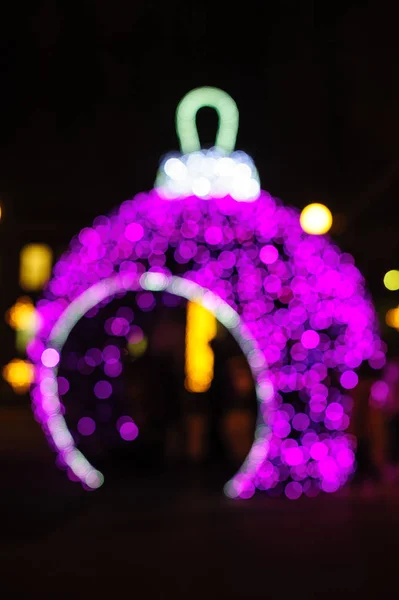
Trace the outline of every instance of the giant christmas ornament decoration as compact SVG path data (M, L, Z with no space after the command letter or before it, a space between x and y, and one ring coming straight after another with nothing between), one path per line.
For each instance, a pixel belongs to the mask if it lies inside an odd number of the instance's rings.
M212 88L199 88L189 93L177 107L176 122L182 153L168 155L161 163L154 189L127 201L111 214L97 217L91 226L82 230L56 265L42 300L36 305L42 322L36 338L29 344L28 354L35 365L36 379L31 391L34 411L58 457L57 463L88 490L101 487L104 477L76 446L77 432L69 429L62 397L70 383L58 373L64 345L73 327L93 310L132 291L140 294L142 310L152 310L154 295L162 291L196 301L206 307L232 333L246 356L255 381L258 404L258 418L253 446L240 470L224 487L229 497L250 498L258 488L276 495L283 492L290 499L339 490L354 470L356 440L347 433L351 408L350 390L358 383L357 368L366 360L374 369L383 366L386 350L378 335L376 316L363 279L351 256L341 252L327 236L307 235L300 226L299 211L285 206L260 188L257 170L247 153L234 151L239 112L233 100L225 92ZM118 347L110 346L104 349L91 349L85 359L91 370L104 363L90 393L101 400L111 398L120 368ZM215 108L220 118L215 147L201 150L195 123L196 113L203 105ZM132 311L126 310L106 322L113 334L129 341L135 326ZM123 439L134 440L138 430L128 415L120 416L116 424ZM85 417L79 421L78 430L85 435L95 435L96 419Z

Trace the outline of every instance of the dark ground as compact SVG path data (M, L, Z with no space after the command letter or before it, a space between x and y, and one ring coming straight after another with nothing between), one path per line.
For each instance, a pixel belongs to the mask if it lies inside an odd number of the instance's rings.
M27 409L4 409L0 410L1 493L0 584L1 598L100 598L139 597L144 599L183 598L378 598L397 593L399 565L399 491L391 490L372 498L363 498L356 492L322 496L293 502L260 495L248 501L230 501L222 495L223 474L211 469L171 474L130 474L124 466L96 493L86 493L55 468L53 458Z

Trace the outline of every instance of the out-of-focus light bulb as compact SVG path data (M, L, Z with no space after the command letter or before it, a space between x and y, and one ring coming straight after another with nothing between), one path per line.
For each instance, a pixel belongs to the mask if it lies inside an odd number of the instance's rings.
M35 307L29 297L20 297L17 301L6 313L6 322L13 328L17 330L30 330L34 333L37 320Z
M38 314L30 298L28 297L20 297L17 301L7 312L5 317L8 324L11 327L16 330L16 347L19 352L24 353L27 345L34 336L40 323Z
M193 190L194 194L200 197L203 197L208 195L211 189L211 185L209 180L204 177L199 178L193 182Z
M175 158L171 158L166 161L164 168L167 175L172 179L176 180L180 180L185 178L187 174L187 168L179 159Z
M213 377L214 358L213 351L209 344L216 335L216 319L214 315L203 306L195 302L188 302L187 307L185 368L186 375L185 386L188 391L199 393L207 391L211 384Z
M29 244L23 247L20 254L20 274L19 278L21 287L25 290L32 291L38 291L42 289L50 277L53 257L53 252L46 244Z
M34 370L33 366L29 361L17 359L14 359L4 367L2 373L4 378L11 386L16 393L22 394L28 391L29 387L33 380L34 376Z
M395 308L394 308L387 311L385 319L387 325L393 328L399 328L399 307Z
M137 341L133 340L128 342L127 347L129 354L136 358L144 354L148 346L148 342L147 338L143 337L141 340Z
M328 232L332 225L333 219L331 211L324 205L319 203L312 203L304 208L300 216L300 224L302 228L306 233L314 235L322 235Z
M389 270L385 275L383 281L384 285L387 289L391 291L395 291L399 289L399 270Z

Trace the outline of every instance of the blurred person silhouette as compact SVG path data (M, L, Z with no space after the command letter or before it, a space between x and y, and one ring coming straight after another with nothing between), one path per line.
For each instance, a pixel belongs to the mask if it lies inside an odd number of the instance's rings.
M399 482L399 358L395 357L388 360L383 373L383 377L379 387L376 388L375 398L375 402L380 404L386 416L387 442L387 454L386 479L390 482Z
M235 467L243 461L250 450L253 438L256 415L256 400L254 383L248 363L233 339L219 326L218 333L210 344L214 354L214 376L209 390L205 392L195 393L184 390L184 413L186 437L186 452L189 463L199 465L207 463L215 467L228 463Z
M358 385L353 389L351 395L353 402L352 412L349 430L357 439L357 450L356 454L357 468L353 481L355 485L360 484L365 494L372 493L377 490L384 477L387 452L387 444L384 414L380 406L373 401L372 393L373 387L380 379L380 373L372 368L366 363L360 369L358 373L359 377Z
M210 437L214 445L218 446L219 452L228 462L236 467L240 465L247 455L252 445L256 418L256 398L254 382L248 362L231 336L227 336L226 331L220 328L219 335L213 340L212 345L215 355L215 378L211 389L212 395Z
M177 454L178 438L178 423L180 415L180 400L181 392L179 383L181 379L179 363L181 329L175 321L170 316L170 311L167 315L162 311L155 316L148 337L148 346L146 350L141 356L128 360L126 365L127 393L131 416L139 428L139 435L136 442L138 453L146 466L150 465L158 468L162 468L174 460Z
M158 310L154 320L150 354L154 365L153 378L158 380L158 384L162 387L166 411L164 449L165 460L170 465L180 462L184 452L185 424L183 419L184 371L185 341L185 311L178 308L172 310L168 307L163 307Z
M147 353L127 363L125 370L127 397L125 401L128 413L133 419L139 430L138 436L131 448L136 460L136 466L145 470L162 469L164 465L164 453L166 434L170 408L168 404L160 373L163 365Z
M225 444L229 459L237 465L241 464L249 452L252 445L253 440L256 416L256 400L254 383L251 371L247 361L244 355L231 357L227 362L227 375L230 381L230 402L226 405L221 424L223 439Z

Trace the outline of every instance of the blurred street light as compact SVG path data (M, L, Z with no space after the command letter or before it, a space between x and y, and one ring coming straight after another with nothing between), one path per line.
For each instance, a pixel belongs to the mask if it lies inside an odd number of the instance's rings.
M188 302L187 307L186 342L185 371L186 375L185 386L188 391L195 392L204 392L208 390L211 384L213 378L214 358L213 351L208 343L215 337L217 332L216 319L213 314L201 305L195 302Z
M50 278L53 258L53 252L46 244L28 244L22 248L20 255L20 284L23 289L29 291L37 291L41 290Z
M399 270L389 270L385 275L383 281L384 285L387 289L391 291L395 291L399 289Z
M306 206L302 211L300 217L300 223L303 230L307 233L313 235L322 235L328 232L332 226L333 220L332 213L325 205L318 203L313 203Z
M35 309L34 305L29 297L21 297L16 302L7 312L5 319L9 326L16 330L16 347L19 352L24 353L27 345L34 335L37 329L38 323L38 315Z
M4 366L2 373L4 378L11 386L16 393L23 394L27 392L31 383L32 383L34 376L34 370L33 366L29 361L18 359L14 359Z
M398 329L399 327L399 307L395 308L394 308L387 311L385 319L386 320L386 324L390 327Z

